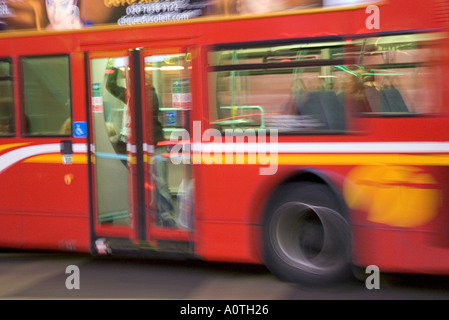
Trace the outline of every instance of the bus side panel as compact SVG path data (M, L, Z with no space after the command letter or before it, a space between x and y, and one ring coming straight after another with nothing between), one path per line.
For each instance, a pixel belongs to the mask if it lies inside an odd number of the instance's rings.
M19 204L26 200L26 196L21 191L21 171L16 167L5 170L0 173L0 247L13 247L17 248L22 246L23 242L23 237L22 224L23 218L19 208Z
M341 196L349 210L349 217L353 232L353 263L361 266L376 265L386 272L413 271L417 272L446 273L449 268L449 239L447 226L449 222L446 213L448 209L447 197L448 190L445 183L449 178L449 172L446 166L429 166L411 165L360 165L318 166L310 168L323 175L335 188L336 196ZM262 262L260 229L263 210L271 193L277 183L302 169L298 166L281 166L276 176L264 177L259 175L257 166L223 165L210 165L201 167L202 176L208 177L208 181L216 181L214 187L199 180L198 189L204 191L196 197L202 201L204 211L200 212L197 221L197 254L208 260L258 263Z
M89 250L88 185L86 164L68 164L56 163L52 164L38 163L23 163L22 168L24 176L29 183L23 186L23 192L30 195L22 209L27 222L24 226L24 246L39 247L49 249L55 249L85 251ZM82 159L74 161L86 161L85 156L74 155ZM54 156L61 159L60 155ZM36 186L44 186L40 188Z
M449 178L449 172L447 166L384 166L383 173L374 180L363 174L356 178L350 173L348 179L352 183L359 184L364 181L359 194L348 200L352 205L353 245L354 264L361 266L375 265L385 272L397 272L434 273L449 274L449 218L447 214L449 207L447 200L449 190L446 185ZM363 203L358 200L364 198Z
M261 175L261 169L266 169L266 166L229 164L225 165L205 165L197 170L202 172L197 177L197 189L202 191L197 195L196 200L201 202L203 211L197 214L197 235L199 240L196 245L198 255L206 259L255 263L263 263L262 246L262 229L264 211L273 192L279 185L302 170L312 168L298 165L283 165L279 163L277 169L273 168L273 175ZM320 171L323 177L329 179L329 183L335 187L336 197L342 196L341 189L347 168L343 166L323 166L313 168L318 174ZM199 177L208 177L203 181ZM210 181L215 181L212 188Z
M252 246L251 235L257 235L259 231L259 227L242 224L221 222L202 222L200 226L197 230L203 240L198 244L199 246L197 254L201 256L204 260L237 263L261 263L260 257L256 256L254 253L254 247Z
M89 251L89 240L88 196L87 179L87 168L85 164L62 164L62 158L60 154L48 154L28 158L19 163L14 164L3 172L1 181L7 181L2 189L2 210L3 216L1 226L6 226L0 236L0 240L4 239L0 245L7 245L12 244L10 239L14 239L14 247L79 251ZM73 155L73 162L86 162L85 155Z
M253 263L260 263L261 259L259 248L256 244L260 226L250 222L248 212L255 185L260 178L258 167L254 165L217 165L204 165L197 168L196 185L197 192L195 198L196 203L201 203L201 212L196 211L196 241L195 245L196 254L207 260ZM258 200L264 201L263 197Z
M89 252L90 250L88 221L87 217L63 215L46 215L42 214L38 216L25 215L26 223L24 223L24 248L31 249L58 250L66 251Z

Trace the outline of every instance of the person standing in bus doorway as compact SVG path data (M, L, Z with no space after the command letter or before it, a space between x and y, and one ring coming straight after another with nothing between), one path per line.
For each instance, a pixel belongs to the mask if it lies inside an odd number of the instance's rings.
M48 19L49 19L49 23L46 29L59 30L80 29L82 26L82 24L79 13L79 9L77 5L77 0L45 0Z
M165 140L161 122L159 120L159 100L155 88L152 84L151 73L145 72L145 94L147 103L152 102L153 120L153 143L155 148L153 157L154 163L154 173L153 177L156 185L156 201L158 224L164 226L173 227L177 225L175 217L176 212L175 208L176 204L172 197L168 184L168 167L167 163L168 159L163 155L168 152L167 147L160 143Z
M164 141L163 129L159 119L159 100L154 87L152 86L147 74L145 76L145 92L147 101L152 101L153 119L153 132L155 149L154 154L154 169L155 173L154 178L156 186L157 208L157 216L158 224L169 227L176 227L175 211L173 202L166 178L167 176L167 169L165 161L158 161L167 150L165 146L159 146L159 142ZM112 95L126 104L127 102L127 95L126 88L119 86L117 82L120 69L112 67L111 69L112 73L109 74L106 81L106 88ZM126 137L123 138L126 142Z

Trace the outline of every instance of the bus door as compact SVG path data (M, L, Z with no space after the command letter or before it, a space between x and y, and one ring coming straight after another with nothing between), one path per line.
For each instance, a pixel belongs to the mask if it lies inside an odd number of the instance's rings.
M93 221L95 237L128 239L138 245L143 244L149 248L163 249L164 244L173 245L173 241L188 245L193 227L192 206L192 183L190 163L189 142L184 148L180 148L178 141L187 136L190 122L189 53L171 50L167 53L150 51L145 49L131 49L125 51L102 53L89 53L92 127L92 139Z
M130 163L128 159L127 150L131 137L129 133L131 126L130 118L131 84L131 76L129 50L114 52L89 52L89 80L91 102L90 106L92 133L91 141L92 185L93 224L95 237L117 237L132 238L134 226L130 200L131 188L129 179L130 171Z
M172 240L186 241L190 239L193 228L193 184L191 164L190 128L191 98L190 87L191 55L187 50L177 49L152 49L143 49L141 55L142 63L144 99L143 112L145 121L143 133L147 159L146 164L148 219L148 231L147 238L151 240L157 240L165 238L169 233Z

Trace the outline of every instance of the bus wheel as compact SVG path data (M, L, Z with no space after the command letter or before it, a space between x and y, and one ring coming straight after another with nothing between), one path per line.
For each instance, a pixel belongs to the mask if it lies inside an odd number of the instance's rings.
M351 235L349 223L338 211L335 201L328 189L323 185L312 183L300 183L281 188L277 193L266 214L263 231L265 263L272 273L285 281L309 285L329 284L342 280L351 274Z

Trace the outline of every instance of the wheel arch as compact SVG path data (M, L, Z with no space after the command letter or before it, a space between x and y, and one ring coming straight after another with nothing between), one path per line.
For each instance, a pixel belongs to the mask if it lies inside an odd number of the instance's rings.
M260 224L263 225L264 218L270 205L276 197L277 193L283 186L294 183L308 182L321 184L327 187L332 193L335 203L338 207L338 211L350 222L350 214L349 209L343 196L341 185L342 185L344 178L336 173L312 168L304 168L291 174L278 183L271 191L267 198L268 199L264 206L262 211L260 214Z

